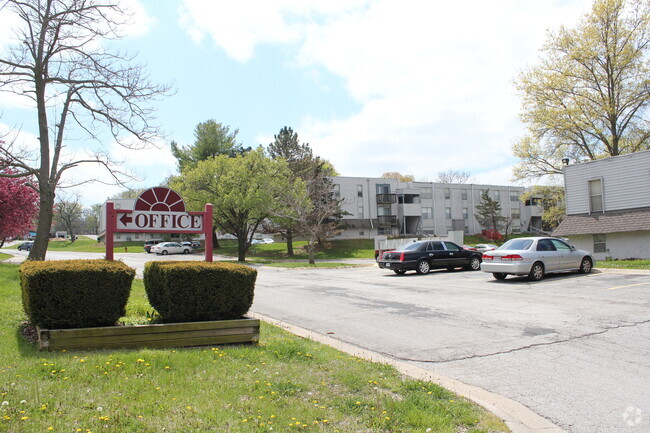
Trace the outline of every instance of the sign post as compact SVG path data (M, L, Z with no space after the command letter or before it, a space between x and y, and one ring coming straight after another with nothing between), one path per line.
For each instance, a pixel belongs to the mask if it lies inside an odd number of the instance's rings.
M129 233L164 233L205 234L205 260L212 263L212 216L213 208L211 203L206 204L204 212L186 212L184 202L178 193L166 187L156 187L144 190L135 201L133 209L116 209L114 203L109 200L106 204L106 260L113 260L114 233L124 232Z

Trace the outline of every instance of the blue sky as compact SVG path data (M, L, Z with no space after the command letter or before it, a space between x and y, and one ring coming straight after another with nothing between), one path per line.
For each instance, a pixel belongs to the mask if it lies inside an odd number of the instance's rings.
M448 2L380 0L278 0L244 1L184 0L129 0L135 15L126 37L115 45L135 54L157 83L173 82L176 93L156 104L159 122L167 135L158 141L158 148L138 151L125 151L108 140L101 144L143 180L132 187L153 186L175 171L175 163L167 145L172 139L183 145L192 144L195 125L210 118L239 131L238 140L245 146L267 145L284 125L292 127L316 154L330 160L342 176L376 177L389 170L413 175L420 180L435 180L438 172L450 169L469 171L475 183L511 184L512 144L525 132L517 117L521 107L512 82L520 70L537 60L549 29L573 26L592 4L586 0L519 0ZM33 109L10 95L0 93L0 129L19 129L17 141L32 146L36 135L36 117ZM121 188L95 184L74 189L85 205L101 202ZM4 11L0 13L0 50L7 49L10 39L11 18ZM75 169L74 180L98 176L96 166ZM89 146L86 142L74 142L70 148Z

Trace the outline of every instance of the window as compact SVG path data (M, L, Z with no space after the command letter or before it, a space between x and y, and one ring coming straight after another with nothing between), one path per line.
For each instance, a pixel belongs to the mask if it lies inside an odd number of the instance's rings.
M468 190L464 189L462 190L461 191L461 199L463 200L467 200L467 191Z
M332 194L335 199L339 199L340 197L340 185L338 184L334 184L332 187Z
M499 201L500 201L500 192L499 190L495 190L494 193L494 200Z
M445 244L446 250L451 251L457 251L460 249L458 245L454 244L453 242L449 242L445 241L446 242L442 242Z
M520 219L520 209L516 208L512 208L514 209L511 209L511 217L514 219Z
M364 231L362 229L360 232L359 230L359 235L364 235Z
M602 183L601 179L596 179L588 182L589 186L590 206L590 212L603 212L603 198Z
M446 207L445 210L445 216L447 219L451 219L451 209L450 207Z
M515 202L519 201L519 193L516 191L510 191L510 200L511 202Z
M377 194L390 194L390 184L376 184Z
M450 199L450 188L446 188L445 187L444 192L445 199Z
M571 251L571 247L567 244L566 243L559 240L553 239L551 241L555 247L557 251L566 252L564 253Z
M421 192L420 197L423 199L431 199L432 197L432 188L428 187L424 187L419 191Z
M423 207L422 210L422 217L423 219L427 219L429 220L433 218L432 209L431 207Z
M139 235L137 232L134 236L137 241L139 239Z
M594 253L606 253L607 251L606 240L606 235L604 234L594 234L593 237L593 249Z
M378 215L381 216L386 216L391 215L391 210L390 206L378 206Z
M364 207L362 206L358 206L357 210L357 214L359 219L363 219L364 217Z
M462 214L464 219L468 219L468 208L464 207L466 208L462 208Z
M357 185L357 197L362 198L363 196L363 185Z

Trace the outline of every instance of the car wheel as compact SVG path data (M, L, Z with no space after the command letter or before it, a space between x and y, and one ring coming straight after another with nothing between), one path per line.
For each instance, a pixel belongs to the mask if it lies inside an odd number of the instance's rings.
M162 250L162 255L167 255L168 253L168 251L166 250Z
M541 280L544 276L545 272L544 269L544 265L540 262L536 262L532 266L528 276L529 280L533 281L537 281Z
M394 270L395 273L399 275L404 275L406 271L402 269L398 269L400 270Z
M416 272L419 274L425 274L429 273L430 269L430 265L428 261L426 260L420 260L417 264Z
M507 274L505 273L493 273L493 277L498 280L504 280L506 278Z
M590 273L593 266L591 259L585 256L582 260L581 265L579 269L579 273L583 274Z
M190 251L187 249L186 248L183 252L183 254L189 254Z
M467 269L474 271L476 271L480 269L481 264L481 260L477 257L471 257L469 263L469 265Z

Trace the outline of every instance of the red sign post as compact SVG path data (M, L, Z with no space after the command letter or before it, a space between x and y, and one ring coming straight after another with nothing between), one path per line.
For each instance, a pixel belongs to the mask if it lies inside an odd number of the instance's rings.
M113 235L117 232L140 233L170 233L205 234L205 258L206 262L212 262L212 228L213 206L209 203L205 205L204 212L186 212L184 203L179 194L167 187L155 187L143 191L135 202L133 209L116 209L113 202L106 202L106 259L113 260Z

